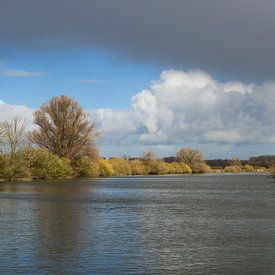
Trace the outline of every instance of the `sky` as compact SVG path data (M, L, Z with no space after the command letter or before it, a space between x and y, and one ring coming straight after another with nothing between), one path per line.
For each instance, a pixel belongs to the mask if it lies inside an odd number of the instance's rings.
M193 147L202 151L206 159L239 157L244 158L257 155L275 153L275 107L273 103L275 96L275 2L271 0L191 0L80 0L0 0L0 120L6 120L15 115L22 115L30 124L33 118L31 114L51 97L63 94L76 98L103 134L98 143L102 156L139 156L146 150L153 150L158 157L175 155L180 147Z

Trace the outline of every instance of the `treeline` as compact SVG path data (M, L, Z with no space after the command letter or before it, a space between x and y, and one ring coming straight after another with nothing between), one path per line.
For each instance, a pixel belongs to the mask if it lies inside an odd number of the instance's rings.
M275 164L275 156L273 155L260 155L262 156L253 157L249 158L248 163L253 166L256 167L261 167L270 168L274 166Z
M270 167L266 167L263 165L254 165L248 160L240 160L240 158L236 157L237 158L228 159L224 159L206 160L205 162L211 167L212 171L219 172L237 173L244 172L264 172ZM257 163L260 164L262 163Z
M33 179L66 178L73 177L108 176L177 174L194 173L223 172L252 172L258 167L270 167L273 160L265 156L258 158L251 158L250 161L258 166L253 166L248 162L246 163L238 158L226 161L218 160L204 162L201 152L195 149L187 148L181 148L177 153L177 155L169 158L157 159L153 152L147 151L141 157L132 159L125 157L112 157L108 159L101 158L97 148L96 143L100 135L95 126L90 120L87 115L75 100L66 96L52 97L48 102L41 106L34 114L34 122L30 130L21 118L15 117L10 120L0 124L0 180Z
M107 160L100 157L96 144L97 139L100 135L96 129L95 124L91 123L87 115L75 100L66 96L52 97L48 102L41 106L34 114L34 123L32 126L32 130L28 130L26 124L21 118L16 117L0 124L0 143L1 147L0 162L0 179L4 180L61 178L81 176L151 175L170 174L197 173L203 173L211 171L210 167L204 162L201 154L198 150L190 149L180 149L176 157L176 161L168 163L163 160L157 159L152 152L145 152L142 157L132 160L125 158L114 157Z
M247 160L240 160L242 166L247 165L248 165L252 166L257 169L258 168L264 168L268 169L275 165L275 155L263 155L259 156L251 157ZM231 165L232 161L231 159L215 159L213 160L205 160L206 163L211 167L220 167L224 168Z
M153 175L176 174L204 173L211 172L211 168L202 161L190 161L189 165L182 160L176 162L168 163L163 160L156 158L152 152L145 152L142 157L132 160L126 158L116 157L112 157L107 160L98 156L85 156L81 157L76 160L72 160L68 158L59 156L50 152L44 148L39 148L25 147L13 154L0 154L0 179L5 180L28 179L48 179L59 178L82 177L120 176L135 175Z
M120 176L137 175L153 175L176 174L206 173L213 172L218 172L237 173L242 172L265 171L264 168L257 169L252 166L247 164L243 165L235 160L231 160L230 165L223 167L209 167L201 158L197 159L180 158L182 153L187 151L200 153L196 150L188 148L183 148L179 150L178 155L173 162L167 162L162 159L157 159L152 152L145 152L141 158L131 159L120 157L113 157L106 159L96 156L83 156L76 160L72 160L68 158L59 156L50 152L46 148L32 147L25 147L13 154L0 154L0 179L5 180L28 179L50 179L59 178L82 177Z

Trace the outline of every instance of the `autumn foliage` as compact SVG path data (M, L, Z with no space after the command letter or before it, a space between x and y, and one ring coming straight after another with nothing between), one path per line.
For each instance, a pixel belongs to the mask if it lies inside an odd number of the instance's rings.
M94 157L97 155L97 151L95 147L95 142L98 136L94 123L92 123L88 120L87 115L80 106L74 99L62 95L62 96L52 98L38 110L34 114L34 122L37 127L29 136L31 141L38 146L46 149L50 152L59 156L75 160L85 156Z
M34 114L34 125L33 130L29 133L25 122L20 118L16 117L6 122L0 124L0 179L4 180L29 179L43 179L75 177L129 176L132 175L153 175L176 174L207 173L212 171L221 172L251 172L255 168L247 164L243 165L239 158L235 158L230 161L228 166L212 170L204 161L201 152L195 149L189 148L180 148L172 162L167 162L162 159L158 159L152 151L147 151L139 158L131 159L124 157L113 157L106 159L100 157L96 144L99 134L94 123L89 118L77 101L66 96L60 96L52 98L38 109Z

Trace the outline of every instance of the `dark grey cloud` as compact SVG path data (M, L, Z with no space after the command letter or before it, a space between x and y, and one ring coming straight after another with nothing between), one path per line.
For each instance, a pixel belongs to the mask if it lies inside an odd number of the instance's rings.
M275 0L269 0L159 0L33 0L0 0L0 44L3 48L7 45L12 46L53 49L61 47L82 47L86 48L99 47L108 47L116 49L131 58L158 62L170 67L195 68L201 68L222 77L261 81L275 78Z

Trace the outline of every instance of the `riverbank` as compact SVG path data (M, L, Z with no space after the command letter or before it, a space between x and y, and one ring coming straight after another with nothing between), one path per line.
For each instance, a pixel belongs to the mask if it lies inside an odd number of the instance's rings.
M220 172L212 171L208 173L196 173L174 174L163 174L153 175L155 174L147 175L121 175L99 176L91 176L83 177L75 176L59 178L19 178L10 180L4 179L0 179L0 185L3 183L34 183L38 182L43 183L54 183L71 181L86 180L92 179L93 180L108 179L127 178L131 179L132 178L154 178L158 177L163 178L183 177L202 176L239 176L264 175L268 175L271 177L275 178L274 174L269 171L264 171L242 172Z
M104 159L99 157L95 158L84 157L72 160L55 155L46 150L39 148L29 148L12 155L0 154L0 180L11 181L17 180L24 181L29 181L35 179L63 179L85 177L131 176L162 175L173 175L211 173L223 173L264 172L269 170L259 167L254 167L250 165L232 165L225 167L210 167L203 160L190 162L189 165L182 161L167 162L161 159L149 158L129 159L125 158L113 157L108 159Z

